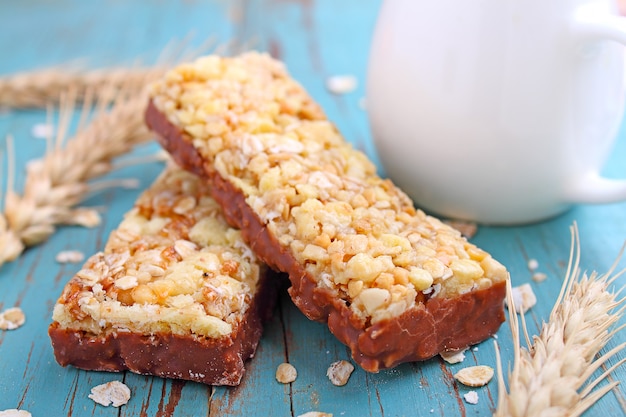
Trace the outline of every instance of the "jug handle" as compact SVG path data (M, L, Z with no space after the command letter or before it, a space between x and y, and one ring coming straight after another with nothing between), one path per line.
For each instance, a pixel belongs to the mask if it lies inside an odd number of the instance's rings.
M572 31L578 41L599 40L613 40L626 46L626 17L616 15L614 10L610 10L603 4L592 3L583 5L577 9L572 22ZM572 185L571 189L567 192L566 198L572 202L587 203L608 203L626 200L626 179L611 179L603 177L598 173L592 172L577 183Z

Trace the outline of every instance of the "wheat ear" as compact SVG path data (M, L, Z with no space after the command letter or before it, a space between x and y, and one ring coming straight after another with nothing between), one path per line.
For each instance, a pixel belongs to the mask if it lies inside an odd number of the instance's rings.
M45 241L54 231L57 224L74 224L93 226L99 223L98 213L94 210L76 206L94 191L108 186L133 185L122 181L94 183L90 181L112 170L114 158L128 152L134 147L149 140L151 135L143 123L143 113L148 100L144 89L137 95L119 94L115 86L105 91L88 94L88 98L97 96L95 115L85 127L79 127L74 137L66 139L71 117L75 110L76 92L62 95L56 139L49 138L45 157L28 163L23 195L18 195L13 189L12 178L15 168L10 166L4 205L4 213L0 214L0 267L4 262L14 260L27 247ZM91 104L89 100L83 103L82 120L91 112ZM8 154L10 165L13 158Z
M529 349L522 348L520 342L520 325L514 308L510 282L508 282L507 299L509 306L509 317L514 347L514 367L509 373L509 392L506 391L498 345L496 344L499 401L494 416L535 417L579 416L619 383L611 382L597 388L598 384L607 379L611 372L624 363L626 359L620 360L594 379L589 380L595 372L626 347L623 343L596 357L610 339L624 327L612 326L622 318L624 298L619 298L619 291L613 292L608 288L626 269L614 274L618 261L606 274L600 275L595 272L588 275L579 271L580 245L577 227L574 223L571 230L572 240L568 269L558 298L547 322L543 324L540 334L530 341L523 315L520 315L522 331ZM624 252L623 247L617 261Z
M217 53L224 50L228 45L217 46L214 38L207 39L199 47L189 48L189 37L180 41L172 40L160 53L154 65L142 67L135 66L125 67L115 67L85 70L76 65L70 64L37 70L22 72L0 78L0 107L19 108L44 108L52 103L57 104L60 97L69 91L75 91L77 101L84 101L91 92L99 92L112 89L125 94L139 94L147 84L159 78L170 68L177 63L190 60L209 50L213 50Z
M71 89L77 92L77 99L82 101L89 90L100 91L103 87L123 89L127 92L139 92L144 88L146 83L162 75L165 71L164 67L136 68L124 68L123 67L84 71L70 68L51 68L20 73L0 79L0 106L15 108L44 108L49 104L58 100L61 95Z

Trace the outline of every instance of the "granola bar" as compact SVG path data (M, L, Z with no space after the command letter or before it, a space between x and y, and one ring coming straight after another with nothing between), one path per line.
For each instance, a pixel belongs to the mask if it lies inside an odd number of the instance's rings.
M69 365L88 370L113 371L131 370L135 373L190 380L215 385L238 385L244 373L244 361L253 356L262 331L262 321L271 311L275 297L273 287L277 279L267 277L269 271L242 240L240 231L228 226L217 203L211 198L208 185L198 177L172 165L143 193L118 227L111 234L103 251L91 256L65 287L55 306L49 331L56 359L63 366Z
M503 303L507 270L487 252L468 242L457 230L415 208L412 201L389 180L378 177L374 164L346 141L302 87L290 77L283 64L264 54L252 52L231 58L208 56L179 65L151 86L151 99L146 112L146 124L158 134L160 142L182 166L208 179L228 221L242 230L242 235L256 254L273 268L288 273L291 283L289 294L298 307L308 318L328 323L330 330L351 349L354 360L367 371L375 372L404 362L427 359L442 351L463 349L492 335L504 320Z

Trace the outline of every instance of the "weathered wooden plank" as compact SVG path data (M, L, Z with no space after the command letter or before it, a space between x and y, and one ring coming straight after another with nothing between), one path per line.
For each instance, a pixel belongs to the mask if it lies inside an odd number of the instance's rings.
M307 321L283 292L280 309L269 323L256 356L250 363L245 381L239 388L213 388L198 384L136 375L87 372L56 365L46 332L54 300L79 265L58 265L53 258L59 250L79 248L89 255L102 247L110 230L115 227L140 190L114 190L97 195L87 203L105 207L102 225L95 229L64 227L44 245L29 249L22 258L0 268L0 309L18 305L26 311L27 324L16 331L0 332L0 410L22 406L37 415L151 416L220 415L296 415L311 410L331 411L336 416L489 415L498 401L495 381L478 390L479 404L470 406L462 398L468 389L455 383L450 375L462 367L475 364L495 365L493 340L484 341L461 364L449 365L437 358L373 375L357 369L345 387L333 387L325 376L329 363L349 357L346 349L329 333L325 325ZM85 2L62 0L58 2L37 1L4 3L0 9L0 75L87 57L89 66L129 63L139 58L150 63L171 39L191 35L191 45L213 36L219 44L234 38L236 44L250 43L284 60L293 75L313 94L350 142L376 159L365 113L358 103L365 95L365 79L369 40L380 1L279 1L241 0L230 2ZM536 332L549 313L565 273L570 247L569 226L575 221L579 224L582 248L582 268L606 272L626 237L626 203L579 207L553 220L522 227L480 227L474 241L508 266L515 286L529 281L538 297L538 305L526 314L530 331ZM14 134L17 169L43 152L44 142L31 137L31 126L46 121L45 111L0 111L0 150L6 155L6 133ZM132 389L131 402L120 409L100 407L87 398L92 386L115 379L122 380ZM586 415L593 416L626 414L623 386L597 403ZM357 90L344 96L331 95L324 86L327 77L339 74L354 75L359 82ZM614 177L626 177L626 130L622 127L619 141L605 172ZM129 169L112 177L137 177L145 188L159 172L160 164L151 164L138 168ZM300 375L292 385L281 385L273 378L277 365L285 360L295 365ZM507 365L512 355L508 325L498 331L498 342ZM533 282L526 262L533 257L548 277L542 284ZM607 345L608 349L626 341L623 330ZM626 381L624 366L616 371L613 380ZM0 168L0 184L4 187L6 180L6 161ZM14 183L19 190L24 182L20 170ZM626 355L620 352L608 365L614 364ZM626 285L626 276L616 282L616 287Z
M282 321L281 307L277 307L271 320L265 323L263 336L254 357L246 365L247 371L240 387L216 387L210 405L211 415L220 416L262 415L291 416L290 386L278 383L275 378L276 367L281 363L288 361L288 352L285 346L285 341L291 336L286 334ZM282 306L287 301L283 298L281 302Z

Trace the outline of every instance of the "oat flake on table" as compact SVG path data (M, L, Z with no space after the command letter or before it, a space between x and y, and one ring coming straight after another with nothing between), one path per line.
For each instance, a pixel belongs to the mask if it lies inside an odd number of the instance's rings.
M22 310L18 307L11 307L0 313L0 330L14 330L20 327L24 324L26 319L24 314Z
M541 282L545 281L547 278L547 274L542 272L534 272L532 276L533 281L538 282L538 283Z
M326 81L326 86L328 90L332 93L337 95L350 93L356 89L358 82L355 76L351 75L335 75L330 77Z
M455 379L461 383L467 386L474 387L478 387L486 385L492 378L494 374L493 368L483 365L479 365L477 366L472 366L464 368L458 371L454 376Z
M9 410L0 411L0 417L32 417L31 413L25 410L11 409L7 409Z
M84 255L82 252L75 250L68 250L59 252L54 259L59 263L81 263L84 259Z
M88 397L95 402L104 406L112 405L114 407L119 407L125 404L129 401L131 393L129 388L126 385L119 381L112 381L93 387Z
M281 363L277 368L275 377L278 382L285 384L287 384L295 381L297 377L297 372L296 368L292 365L288 363Z
M512 296L516 313L522 314L526 312L536 304L537 300L535 295L530 284L526 283L519 286L512 288ZM509 307L508 304L507 302L507 307Z
M345 385L348 381L351 375L354 370L354 366L349 362L345 360L341 360L332 363L329 367L327 371L327 376L330 380L333 385L337 386L341 386Z

